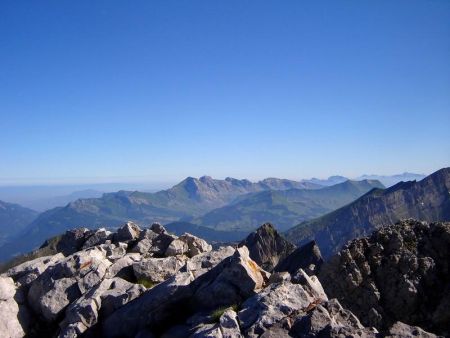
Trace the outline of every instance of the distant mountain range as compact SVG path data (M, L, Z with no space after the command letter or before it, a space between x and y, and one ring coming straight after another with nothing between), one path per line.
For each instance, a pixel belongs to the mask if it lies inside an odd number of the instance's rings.
M42 213L21 233L20 240L13 241L0 248L0 257L8 257L14 254L28 251L40 245L45 239L64 232L68 229L83 226L91 228L96 228L101 226L116 227L128 219L143 224L154 222L169 223L177 221L187 221L230 203L240 196L251 193L273 189L290 189L294 188L311 189L318 189L322 186L307 182L299 182L283 179L270 178L254 183L248 180L241 180L230 178L223 180L216 180L206 175L198 179L191 176L169 189L153 193L122 191L114 193L105 193L99 198L80 199L70 203L64 207L58 207Z
M406 173L394 175L387 176L389 175L364 175L360 176L355 180L362 180L366 179L371 180L377 180L381 182L384 186L389 187L394 185L400 182L415 181L413 180L419 181L425 178L426 176L427 175L404 172Z
M309 190L305 189L269 190L240 196L236 201L220 208L215 209L200 217L194 218L191 223L224 231L252 231L263 223L270 222L276 225L279 230L286 230L301 221L317 217L349 203L362 195L375 188L385 188L379 181L366 180L362 181L348 181L320 189Z
M350 181L341 176L333 176L325 180L315 179L299 181L273 178L269 178L256 182L231 178L220 180L206 176L198 178L189 177L169 189L156 192L124 191L105 193L99 198L80 198L65 205L48 210L38 215L34 211L32 218L11 230L7 231L9 241L0 247L0 261L15 254L28 251L41 245L45 239L64 232L68 229L79 227L97 228L103 226L113 228L129 220L145 225L156 221L173 226L175 231L179 231L182 224L193 233L214 241L221 237L229 239L238 239L265 222L272 222L280 229L285 230L300 222L320 216L349 203L374 188L383 188L382 184L374 179L360 182ZM80 192L80 196L91 194L95 196L97 191L88 190ZM396 179L409 175L421 176L413 174L394 175ZM60 198L74 199L75 195L68 195ZM234 235L224 234L231 231ZM15 224L12 220L7 224ZM3 241L7 239L5 234Z
M327 257L338 251L343 244L352 239L370 234L375 229L388 224L392 224L404 218L414 218L426 221L450 221L450 168L444 168L419 181L402 182L386 189L377 189L373 190L346 206L313 220L303 222L286 232L286 237L294 243L302 244L315 239L319 246L323 255Z
M6 240L12 236L20 232L36 218L38 214L36 211L23 207L19 205L0 201L0 246Z
M404 172L406 173L391 175L362 175L352 179L357 181L366 180L376 180L381 182L385 187L389 187L403 181L403 182L417 180L415 181L419 181L426 177L426 175ZM305 179L300 182L302 182L315 184L323 186L329 186L344 182L350 179L343 176L335 175L325 179L311 178L313 179Z
M302 180L302 182L315 184L323 186L331 186L337 184L342 183L350 179L348 178L343 176L335 175L336 176L331 176L326 179L317 179L319 178L306 179Z

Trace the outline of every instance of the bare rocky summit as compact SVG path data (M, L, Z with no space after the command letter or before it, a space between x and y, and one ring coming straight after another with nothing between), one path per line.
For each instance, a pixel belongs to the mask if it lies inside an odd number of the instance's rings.
M429 277L433 287L441 287L441 295L418 291L417 296L427 298L411 300L412 304L424 303L424 310L430 311L440 297L440 302L429 317L389 316L391 310L383 307L385 303L373 303L382 317L380 321L372 322L372 311L366 312L360 301L357 306L352 304L352 294L345 289L351 278L341 271L352 272L359 264L351 262L347 267L339 256L324 265L317 245L313 242L302 248L296 248L282 237L270 224L265 224L237 247L223 246L215 250L203 240L187 233L178 237L168 233L159 223L143 229L131 222L126 223L117 231L79 229L67 231L55 245L57 253L50 256L40 257L11 268L0 276L0 337L215 337L219 338L262 337L437 337L425 330L446 334L443 327L448 317L448 225L431 225L410 221L410 232L418 231L417 242L402 241L418 257L417 270L404 270L422 281ZM398 243L398 231L386 229L385 233L371 240L358 240L349 245L360 249L359 243L380 243L393 250L404 246L390 247L386 243ZM430 273L420 273L421 260L426 253L434 261L422 260ZM384 263L390 256L390 252L381 250L377 259ZM331 279L339 288L333 291ZM361 291L360 297L371 296ZM400 278L394 273L390 278Z

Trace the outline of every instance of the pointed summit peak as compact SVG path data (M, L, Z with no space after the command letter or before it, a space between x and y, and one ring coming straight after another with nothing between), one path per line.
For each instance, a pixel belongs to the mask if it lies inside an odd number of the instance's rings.
M197 178L190 176L187 177L182 181L179 183L188 182L192 182L197 181Z
M211 176L203 175L205 176L200 177L199 180L200 181L203 183L209 182L213 180Z
M260 226L256 231L256 233L262 236L269 236L274 237L278 235L279 235L275 228L274 227L271 223L267 222Z
M270 271L282 260L292 253L296 247L281 236L271 223L265 223L251 234L243 241L238 246L246 246L249 250L250 256L258 265L262 266L265 270Z

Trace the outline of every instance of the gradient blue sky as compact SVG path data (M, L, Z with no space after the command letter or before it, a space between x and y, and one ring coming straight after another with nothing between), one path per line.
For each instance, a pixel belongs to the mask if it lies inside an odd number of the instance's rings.
M450 164L450 0L306 1L169 1L42 1L2 0L0 4L0 183L56 183L126 181L175 181L184 177L204 175L257 179L269 176L299 178L340 174L352 177L365 173L391 174L406 171L428 173Z

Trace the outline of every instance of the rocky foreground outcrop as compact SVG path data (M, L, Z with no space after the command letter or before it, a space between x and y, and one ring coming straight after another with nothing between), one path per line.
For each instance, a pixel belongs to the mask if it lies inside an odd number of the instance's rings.
M12 268L0 276L0 337L160 337L215 337L219 338L262 337L381 337L375 325L384 329L383 334L392 337L436 337L414 325L422 324L407 317L395 317L384 326L367 324L369 316L358 307L348 306L348 296L342 290L335 297L329 279L343 267L339 258L321 268L323 262L318 247L313 243L298 249L282 238L272 226L265 224L236 248L224 246L214 250L203 240L187 233L179 237L169 234L159 223L143 230L129 221L115 233L102 229L95 231L84 229L68 231L58 243L58 254L51 256L38 258ZM432 267L447 269L441 261L448 256L448 248L443 248L446 231L440 230L444 242L429 242L435 249ZM435 283L442 283L442 299L438 306L441 310L439 319L444 318L448 280L444 279ZM336 277L336 285L342 288L349 277L342 273ZM321 270L327 283L325 289L316 274ZM442 333L442 326L420 326L435 329ZM397 238L390 233L386 233L386 238ZM358 265L354 262L347 269Z
M450 223L430 223L411 220L405 220L394 225L385 227L373 233L370 237L353 240L323 266L319 277L328 295L336 298L346 307L359 317L364 325L373 326L384 332L396 322L400 321L446 336L450 336ZM397 325L396 333L403 330L401 325Z
M74 337L88 331L102 319L107 317L125 304L143 294L147 289L177 274L180 269L186 266L186 261L196 256L195 265L189 269L197 271L208 269L210 256L203 256L206 261L202 265L202 254L211 252L211 246L203 240L189 234L178 237L170 234L159 224L154 224L148 229L142 230L135 223L129 222L113 233L104 229L93 231L85 229L77 229L66 232L58 242L56 255L38 258L24 263L10 269L0 277L0 307L2 315L0 321L0 337L20 337L26 335L40 337L47 336ZM234 250L229 246L218 251L213 260L217 261L233 254Z

